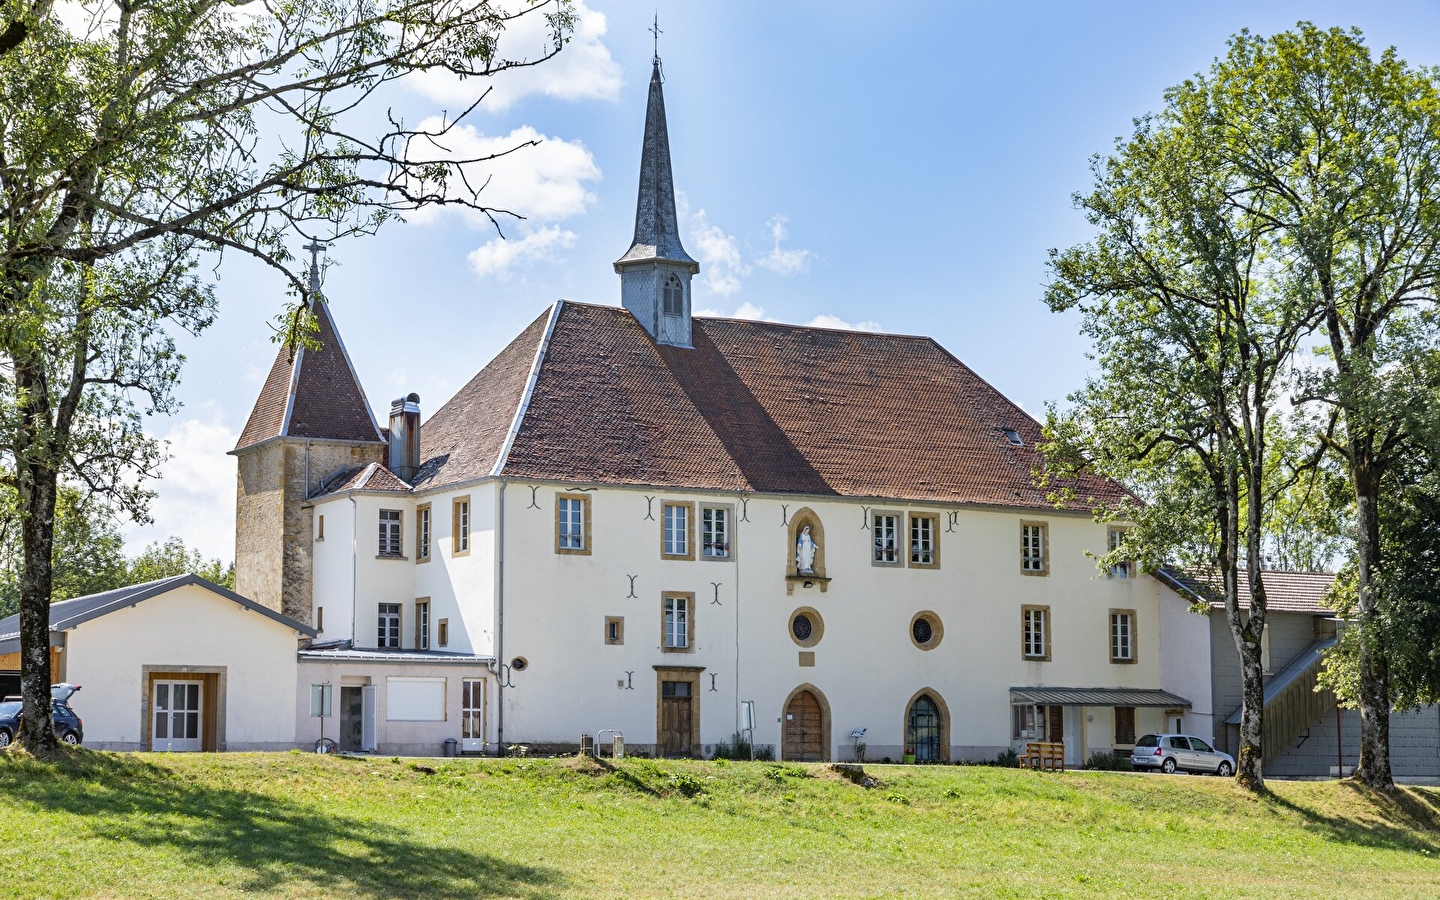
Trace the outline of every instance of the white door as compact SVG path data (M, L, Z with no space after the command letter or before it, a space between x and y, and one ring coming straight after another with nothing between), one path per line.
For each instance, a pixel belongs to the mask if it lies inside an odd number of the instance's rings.
M152 726L151 749L157 751L196 752L201 750L202 723L201 718L202 682L194 681L155 681L152 702Z
M362 732L361 749L365 752L374 752L377 747L376 725L377 713L377 688L373 685L362 687Z

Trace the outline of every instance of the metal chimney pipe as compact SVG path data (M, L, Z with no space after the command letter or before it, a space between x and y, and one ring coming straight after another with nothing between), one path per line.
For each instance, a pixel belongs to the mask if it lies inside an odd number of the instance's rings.
M408 483L413 480L419 465L420 445L420 399L418 394L411 393L405 397L394 400L391 406L388 435L388 467L395 475Z

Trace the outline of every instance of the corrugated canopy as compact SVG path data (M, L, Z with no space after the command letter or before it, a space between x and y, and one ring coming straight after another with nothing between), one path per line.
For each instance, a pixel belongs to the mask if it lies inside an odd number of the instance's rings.
M1031 703L1040 705L1191 708L1191 702L1177 695L1158 689L1037 687L1011 687L1011 703Z

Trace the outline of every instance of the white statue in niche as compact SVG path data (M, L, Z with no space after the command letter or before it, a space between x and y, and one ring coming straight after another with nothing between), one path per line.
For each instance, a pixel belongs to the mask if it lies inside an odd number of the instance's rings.
M803 575L814 575L814 563L818 547L811 535L811 527L807 525L802 528L797 541L796 559L797 573Z

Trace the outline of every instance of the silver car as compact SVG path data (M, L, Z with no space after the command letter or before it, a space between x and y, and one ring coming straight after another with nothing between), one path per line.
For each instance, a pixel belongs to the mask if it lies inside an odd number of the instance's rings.
M1178 770L1196 773L1214 774L1223 777L1228 777L1235 772L1235 762L1233 757L1210 746L1208 742L1194 735L1174 734L1145 734L1137 740L1131 755L1131 762L1134 769L1140 771L1156 769L1167 774L1172 774Z

